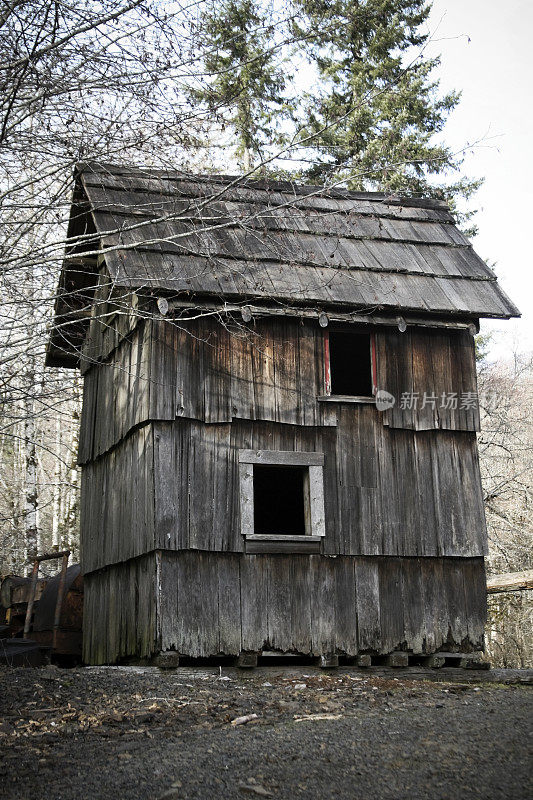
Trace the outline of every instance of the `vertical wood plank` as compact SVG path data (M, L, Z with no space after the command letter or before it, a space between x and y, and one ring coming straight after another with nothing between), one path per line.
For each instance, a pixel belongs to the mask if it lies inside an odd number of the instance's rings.
M334 559L327 557L309 556L311 580L311 608L313 639L312 643L313 651L316 655L334 653L336 649L335 612L335 586Z
M242 636L241 649L247 651L258 651L262 649L268 637L268 616L269 600L268 577L268 560L264 556L250 555L241 556L240 567L240 601Z
M378 563L376 559L359 558L355 560L355 575L358 645L358 650L367 651L379 651L381 647L380 597Z
M218 577L218 652L228 655L238 655L241 649L242 636L241 631L240 576L240 559L238 555L220 554L216 558Z

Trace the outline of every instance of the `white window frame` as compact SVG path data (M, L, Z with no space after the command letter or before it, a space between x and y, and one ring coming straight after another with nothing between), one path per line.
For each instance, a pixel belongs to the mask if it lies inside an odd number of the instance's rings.
M271 543L274 548L277 542L281 548L290 544L308 546L312 544L320 545L325 534L324 478L323 476L324 454L319 452L258 450L239 450L239 469L241 532L246 541L260 543ZM306 533L302 535L281 534L255 534L254 529L254 468L255 464L273 466L295 466L307 468L304 474L304 504Z

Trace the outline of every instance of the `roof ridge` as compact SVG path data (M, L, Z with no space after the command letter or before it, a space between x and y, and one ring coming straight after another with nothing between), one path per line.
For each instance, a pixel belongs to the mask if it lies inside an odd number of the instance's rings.
M131 167L94 161L85 161L76 163L76 174L88 171L109 173L115 175L150 178L150 176L162 178L169 181L199 181L215 184L229 184L240 181L235 188L251 188L261 191L273 190L286 193L291 192L297 195L306 196L313 194L318 197L330 197L336 199L366 200L370 202L380 202L398 206L450 210L447 202L435 198L409 197L392 193L355 191L336 186L330 187L275 179L262 176L255 178L248 176L230 175L219 173L193 173L176 169L143 166Z

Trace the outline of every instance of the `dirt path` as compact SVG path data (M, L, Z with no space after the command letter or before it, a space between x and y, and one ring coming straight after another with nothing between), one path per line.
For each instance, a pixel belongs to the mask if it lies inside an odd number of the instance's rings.
M297 670L264 668L250 673L182 668L166 673L153 668L89 668L72 670L38 669L0 671L0 793L4 798L59 800L110 799L115 800L179 800L258 797L291 798L366 798L370 800L474 798L528 800L533 796L531 753L528 744L533 716L533 688L460 682L434 683L348 671L325 673L307 667ZM232 724L236 717L258 715L244 724Z

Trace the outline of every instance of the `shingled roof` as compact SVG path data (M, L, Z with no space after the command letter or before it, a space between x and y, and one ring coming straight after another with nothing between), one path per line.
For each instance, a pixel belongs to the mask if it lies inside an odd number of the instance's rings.
M324 309L336 307L363 313L412 313L424 315L509 318L520 314L498 285L494 273L474 251L468 239L459 231L446 204L442 201L391 196L379 193L364 193L266 180L249 180L219 175L197 176L182 172L142 168L134 169L89 163L78 166L69 233L74 243L65 262L60 285L65 299L58 298L56 314L66 313L66 297L85 290L94 282L79 258L98 241L109 273L116 286L129 290L148 289L158 293L217 298L226 300L296 305ZM92 233L96 240L75 239Z

